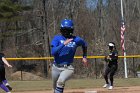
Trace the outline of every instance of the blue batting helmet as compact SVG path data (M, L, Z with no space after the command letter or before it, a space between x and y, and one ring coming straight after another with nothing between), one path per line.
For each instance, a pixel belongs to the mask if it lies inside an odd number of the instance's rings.
M60 29L61 33L64 37L69 38L71 37L73 33L74 27L73 21L69 19L65 19L61 21L61 24Z
M65 19L61 21L61 26L59 27L64 28L69 28L73 29L74 27L73 21L69 19Z

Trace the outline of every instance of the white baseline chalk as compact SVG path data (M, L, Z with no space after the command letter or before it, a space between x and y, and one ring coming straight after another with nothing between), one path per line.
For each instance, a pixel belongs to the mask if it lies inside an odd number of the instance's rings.
M97 93L97 91L85 91L85 93Z

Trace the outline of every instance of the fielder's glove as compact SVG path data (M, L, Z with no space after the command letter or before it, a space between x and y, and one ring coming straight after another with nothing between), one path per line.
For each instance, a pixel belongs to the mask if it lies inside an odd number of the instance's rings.
M107 62L111 61L112 59L111 60L110 56L105 56L104 60Z

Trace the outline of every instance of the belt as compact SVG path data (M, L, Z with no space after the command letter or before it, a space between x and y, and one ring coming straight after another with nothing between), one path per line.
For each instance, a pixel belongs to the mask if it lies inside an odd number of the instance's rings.
M65 67L65 68L71 65L69 64L53 64L56 66L62 68L60 67Z

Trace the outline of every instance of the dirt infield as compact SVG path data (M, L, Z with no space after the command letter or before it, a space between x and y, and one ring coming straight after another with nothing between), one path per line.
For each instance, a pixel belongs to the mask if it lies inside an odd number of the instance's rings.
M97 93L140 93L140 86L134 86L132 87L116 87L112 90L104 89L106 88L101 88L87 89L66 89L64 93L85 93L85 91L97 91ZM52 93L52 91L46 91L48 90L44 91L31 91L17 92L13 92L16 93Z

